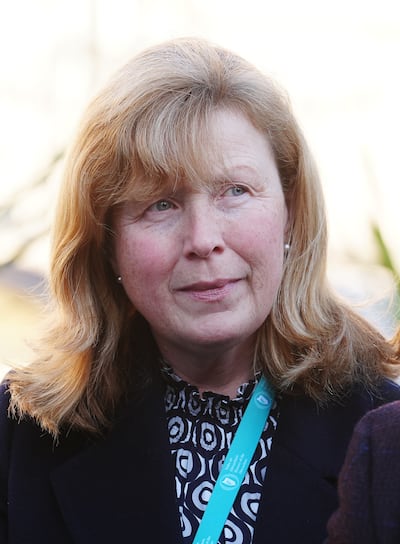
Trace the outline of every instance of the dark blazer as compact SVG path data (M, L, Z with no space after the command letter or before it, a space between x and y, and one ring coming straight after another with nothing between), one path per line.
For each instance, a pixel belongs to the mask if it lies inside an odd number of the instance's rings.
M98 544L120 542L155 544L177 544L181 542L179 518L175 499L174 468L170 454L163 403L163 384L157 383L147 390L146 395L126 406L109 434L103 439L89 440L75 431L63 436L57 445L30 420L16 422L7 418L8 394L1 391L0 400L0 541L12 544ZM354 426L364 413L385 402L400 399L400 389L391 382L384 382L378 395L372 395L361 389L352 391L340 404L332 403L325 408L317 408L313 401L305 397L284 396L281 402L281 412L271 452L253 544L262 544L266 542L320 544L326 536L326 522L337 506L336 482Z
M394 402L372 411L362 418L354 432L340 477L339 484L340 507L328 524L328 544L351 544L359 542L363 544L400 544L400 402Z

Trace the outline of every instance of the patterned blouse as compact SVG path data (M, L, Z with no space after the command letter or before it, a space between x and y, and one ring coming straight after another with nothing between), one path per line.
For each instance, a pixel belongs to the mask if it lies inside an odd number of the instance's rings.
M239 387L236 399L231 399L226 396L210 392L200 395L198 389L182 380L168 368L164 370L167 382L165 402L171 451L175 462L176 471L175 475L176 491L184 544L191 544L228 451L245 409L257 382L254 380ZM236 498L219 540L219 544L252 544L256 518L267 468L267 460L278 418L278 403L275 401L245 478Z

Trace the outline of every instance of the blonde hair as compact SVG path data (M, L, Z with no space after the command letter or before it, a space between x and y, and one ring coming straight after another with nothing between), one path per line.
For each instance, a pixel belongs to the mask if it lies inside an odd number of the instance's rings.
M139 199L157 195L167 181L182 179L203 183L212 157L207 139L208 120L217 107L240 111L269 139L274 153L291 219L290 248L284 267L284 275L274 307L259 332L255 356L278 390L300 389L321 403L359 379L371 385L382 375L393 375L397 366L389 346L380 335L333 296L326 284L325 276L327 236L323 196L313 160L292 112L287 98L274 82L237 55L198 39L180 39L151 48L131 60L89 106L68 160L56 216L50 277L52 299L51 326L41 343L37 360L10 376L11 408L16 414L34 417L43 428L56 435L67 425L95 433L110 424L117 406L132 385L149 379L156 349L147 328L116 281L110 262L112 251L112 212L129 197ZM143 354L153 349L145 362Z
M400 325L395 332L393 338L391 339L391 343L398 354L400 358Z

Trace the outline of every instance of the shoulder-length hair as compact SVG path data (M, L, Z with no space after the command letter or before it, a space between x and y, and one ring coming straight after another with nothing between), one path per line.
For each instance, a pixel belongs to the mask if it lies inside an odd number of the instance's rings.
M396 361L388 345L378 333L334 297L326 283L327 230L322 191L312 157L285 94L274 82L236 54L199 39L180 39L151 48L132 59L91 103L83 119L77 139L69 154L55 222L50 277L52 300L51 325L41 342L37 361L9 376L13 412L33 417L46 429L55 435L65 426L96 432L110 424L116 407L126 392L136 362L131 340L141 343L136 313L115 277L112 267L112 213L127 198L138 199L156 197L167 181L184 179L194 183L206 183L208 166L213 157L207 131L209 116L219 107L241 112L268 138L273 150L291 220L290 249L285 261L283 279L272 311L259 331L255 357L277 389L283 391L299 389L321 402L358 380L372 385L380 375L393 375Z

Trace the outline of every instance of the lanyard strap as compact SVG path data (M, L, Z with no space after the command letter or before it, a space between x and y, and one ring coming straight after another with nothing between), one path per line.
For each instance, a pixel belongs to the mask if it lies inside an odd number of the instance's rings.
M198 529L192 544L216 544L222 531L240 487L246 474L273 404L274 398L274 392L267 382L264 376L262 376L253 393L235 435L210 498Z

